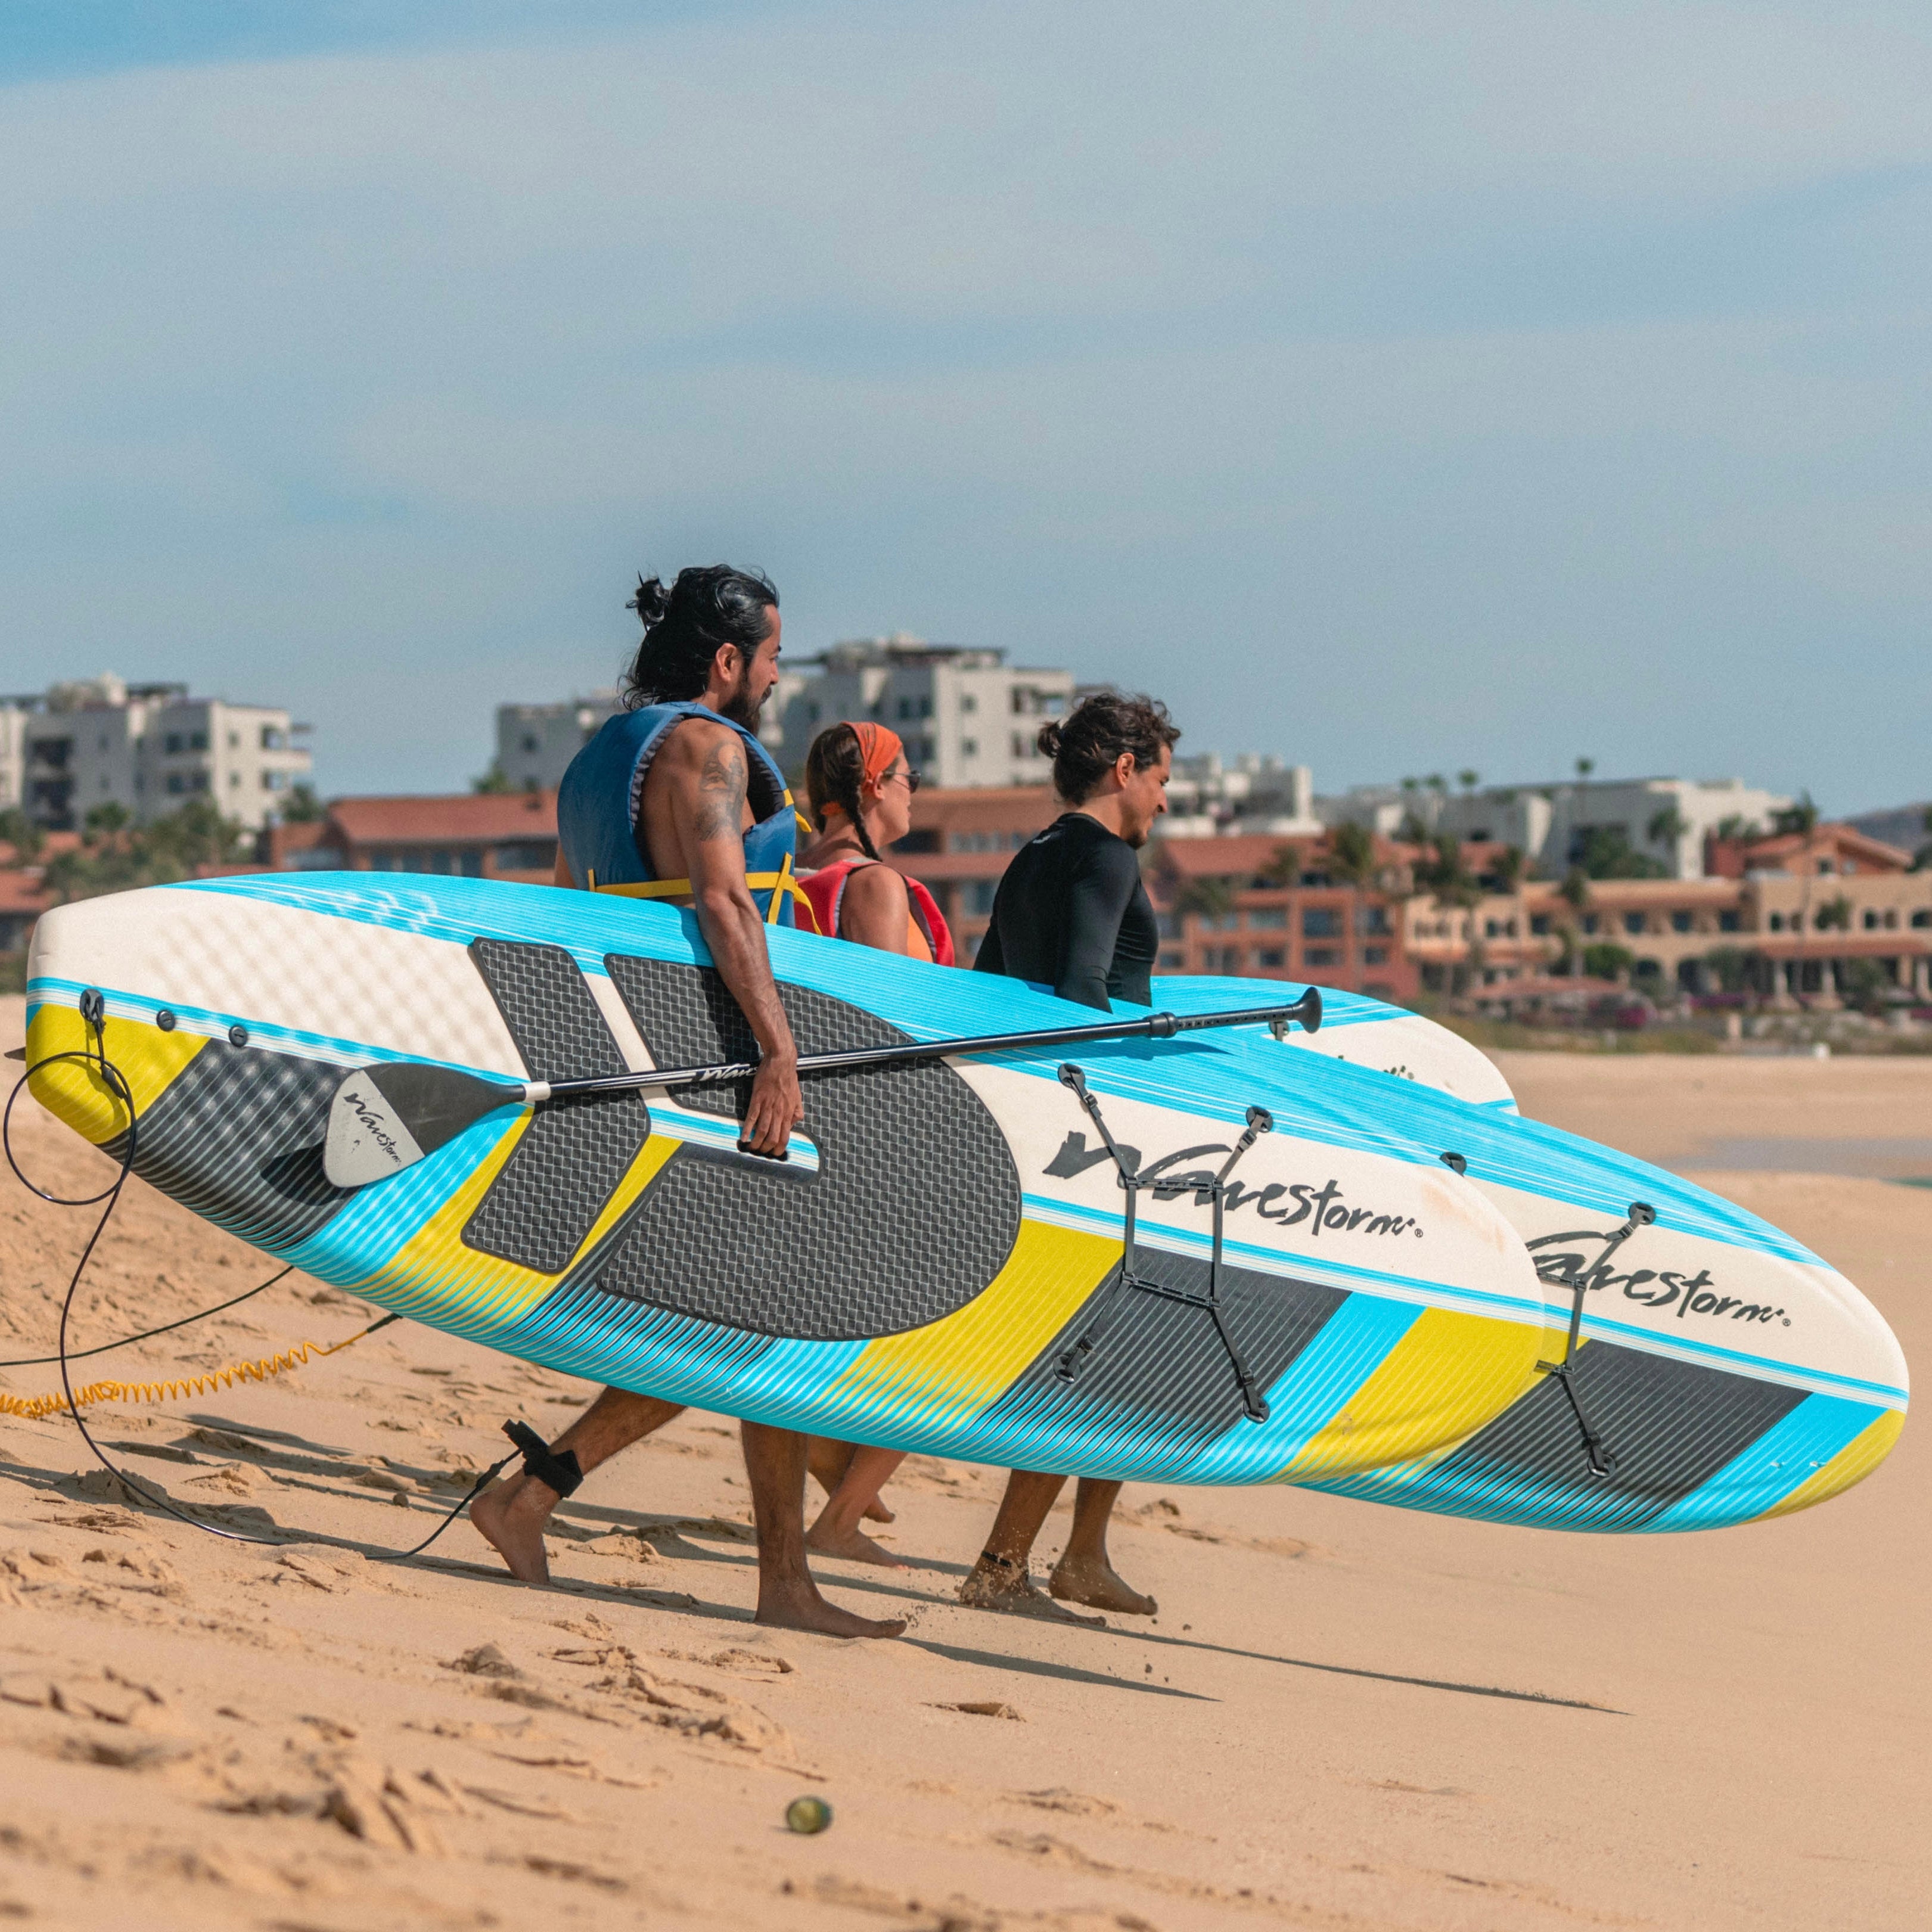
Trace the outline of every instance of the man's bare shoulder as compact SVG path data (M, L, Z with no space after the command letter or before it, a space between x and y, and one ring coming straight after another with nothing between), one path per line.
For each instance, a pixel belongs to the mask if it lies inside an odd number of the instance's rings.
M727 752L736 754L742 764L742 753L735 729L721 719L686 718L673 724L667 734L652 763L663 764L668 770L688 770L695 775L714 754Z

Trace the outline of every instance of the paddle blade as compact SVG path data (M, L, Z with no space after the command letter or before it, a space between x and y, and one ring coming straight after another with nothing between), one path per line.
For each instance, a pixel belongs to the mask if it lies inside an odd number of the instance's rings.
M505 1106L522 1104L523 1090L448 1068L418 1063L392 1063L360 1069L344 1078L332 1099L324 1148L324 1174L333 1186L349 1190L365 1186L413 1166L484 1115Z

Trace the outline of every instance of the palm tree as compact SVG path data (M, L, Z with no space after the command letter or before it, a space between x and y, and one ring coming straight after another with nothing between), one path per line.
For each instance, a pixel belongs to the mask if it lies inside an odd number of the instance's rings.
M1333 828L1330 832L1328 868L1333 875L1345 883L1358 888L1367 885L1376 870L1373 836L1365 828L1356 824L1346 822Z
M1648 839L1652 844L1674 845L1690 829L1689 824L1674 802L1653 814L1646 826Z
M1586 780L1594 770L1594 760L1587 757L1578 757L1575 761L1575 768L1579 780Z
M1473 794L1480 783L1480 774L1473 769L1465 768L1457 773L1458 782L1466 793Z
M1778 835L1808 837L1819 822L1820 812L1807 789L1792 805L1773 814L1773 830Z

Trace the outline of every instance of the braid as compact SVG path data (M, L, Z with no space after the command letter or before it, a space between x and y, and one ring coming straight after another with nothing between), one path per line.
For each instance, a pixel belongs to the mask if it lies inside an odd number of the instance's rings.
M830 805L838 805L850 819L866 856L876 861L880 856L867 829L861 807L861 787L863 774L863 752L856 732L849 723L840 724L819 734L808 752L806 783L815 825L822 832Z

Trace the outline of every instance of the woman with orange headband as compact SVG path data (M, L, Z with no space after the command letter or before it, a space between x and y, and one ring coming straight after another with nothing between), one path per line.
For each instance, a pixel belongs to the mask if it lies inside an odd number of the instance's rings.
M881 862L879 854L910 830L910 800L920 782L896 734L883 725L868 721L836 724L818 735L807 755L805 787L817 838L801 855L799 880L820 933L944 964L954 964L953 946L944 918L926 887ZM814 1472L832 1493L806 1537L808 1546L822 1553L902 1568L902 1561L859 1529L862 1516L890 1522L892 1514L877 1501L879 1490L903 1458L900 1451L814 1439L810 1460Z

